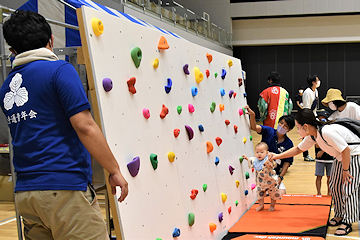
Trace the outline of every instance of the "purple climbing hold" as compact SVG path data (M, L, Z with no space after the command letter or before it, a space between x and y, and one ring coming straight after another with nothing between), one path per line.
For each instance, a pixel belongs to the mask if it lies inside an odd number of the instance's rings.
M189 75L190 73L188 69L189 65L187 64L186 63L183 67L183 70L186 75Z
M194 138L194 133L192 128L190 126L186 125L185 126L186 130L188 134L189 140L192 140L193 136Z
M130 174L131 174L132 177L134 177L138 174L140 166L140 159L139 157L135 157L131 162L127 164L128 169Z
M234 168L230 165L229 166L229 171L232 176L234 170L236 169Z
M229 97L231 98L233 96L234 92L235 91L231 90L229 92Z
M112 89L113 85L113 83L111 79L109 78L104 78L103 81L103 87L106 92L108 92Z
M223 212L221 212L218 216L219 222L222 222L223 220Z

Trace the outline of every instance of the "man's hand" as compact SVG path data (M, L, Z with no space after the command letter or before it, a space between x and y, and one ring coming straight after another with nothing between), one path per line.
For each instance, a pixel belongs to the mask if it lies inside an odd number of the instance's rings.
M248 111L245 113L251 116L253 116L251 115L255 116L255 113L247 104L244 108Z
M109 179L109 184L111 185L112 193L114 196L116 193L116 186L120 186L121 190L121 195L118 201L121 202L125 199L128 194L128 184L124 177L123 176L119 170L118 172L114 174L110 174Z

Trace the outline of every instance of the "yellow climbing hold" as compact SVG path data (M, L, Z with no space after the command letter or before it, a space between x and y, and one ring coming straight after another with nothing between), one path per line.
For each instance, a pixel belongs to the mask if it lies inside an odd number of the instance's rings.
M169 152L168 154L168 158L170 162L174 162L175 158L175 153L173 152Z
M239 187L240 183L237 179L236 182L236 187Z
M232 60L228 60L228 65L229 67L233 66L233 64Z
M158 68L159 64L159 60L160 59L156 58L153 63L153 66L155 69Z
M243 143L245 144L247 140L245 136L243 139Z
M222 202L226 202L227 198L227 195L225 193L221 193Z
M195 79L198 84L203 80L203 73L198 69L200 68L196 67L194 69L195 75Z
M97 18L92 18L91 22L93 30L96 36L98 36L102 34L104 30L104 27L101 21Z

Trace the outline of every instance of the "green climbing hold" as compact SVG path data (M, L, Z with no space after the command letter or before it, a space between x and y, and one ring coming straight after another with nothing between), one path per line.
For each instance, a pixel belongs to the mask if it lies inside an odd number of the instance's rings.
M156 154L152 154L150 155L150 159L153 169L156 170L158 166L157 154L156 156Z
M177 106L177 110L178 114L181 114L182 110L182 106L178 105L180 106Z
M194 213L189 213L188 216L188 222L191 227L194 223L195 218Z
M240 157L239 158L240 163L242 163L244 158L242 156Z
M210 108L210 109L212 113L214 112L216 107L216 103L214 102L212 102Z
M249 138L251 142L253 139L252 135L251 134Z
M203 191L206 192L207 188L207 184L203 184Z
M238 206L238 201L235 201L235 205Z
M250 177L248 172L246 172L245 175L246 179L249 179Z
M140 65L140 64L142 57L142 52L140 48L138 47L134 47L136 48L132 49L131 54L132 59L137 69Z
M217 72L214 73L215 77L215 79L218 75L218 73Z

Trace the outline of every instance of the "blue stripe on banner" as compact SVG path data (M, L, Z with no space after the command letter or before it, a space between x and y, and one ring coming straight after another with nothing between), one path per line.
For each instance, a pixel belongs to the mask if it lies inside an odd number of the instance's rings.
M173 33L169 31L167 31L167 32L175 37L180 39L180 37Z
M102 5L95 2L94 3L106 12L114 16L118 17L118 16L106 7Z
M75 7L75 8L79 8L83 5L85 5L85 6L93 8L91 5L86 2L84 2L80 0L66 0L64 1L71 5Z
M128 19L132 22L136 23L140 25L145 26L145 25L140 22L139 21L135 19L131 16L125 13L121 12L117 10L120 14Z
M30 11L38 13L38 1L36 0L28 0L27 2L18 8L19 10Z
M65 39L66 43L66 47L79 46L81 46L81 41L79 31L77 30L66 28L65 29L65 34L66 38ZM76 11L71 8L65 6L65 22L72 25L77 26L78 26Z

